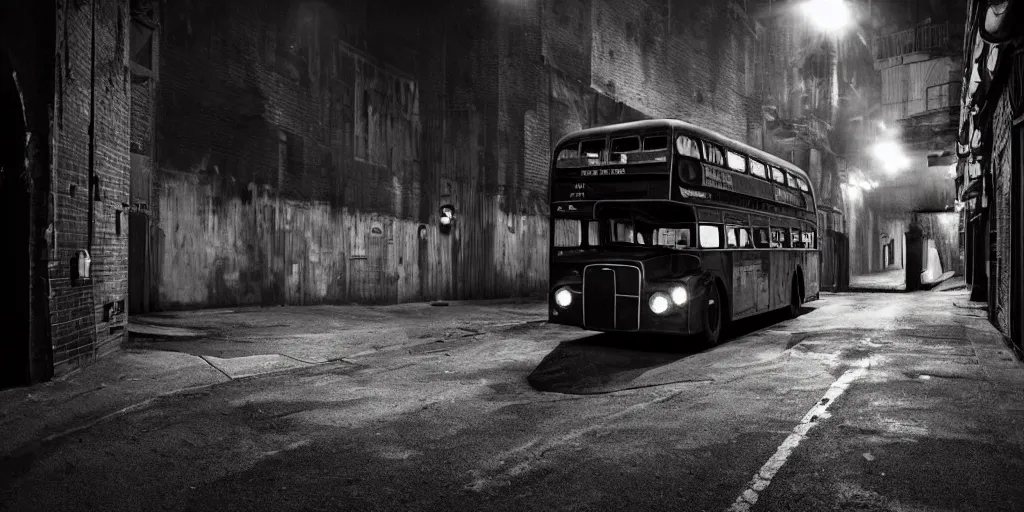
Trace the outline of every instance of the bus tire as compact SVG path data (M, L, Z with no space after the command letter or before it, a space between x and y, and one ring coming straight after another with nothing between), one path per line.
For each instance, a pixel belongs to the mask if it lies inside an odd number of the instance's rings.
M702 332L698 335L701 347L709 348L718 344L721 338L724 323L723 319L724 313L724 304L721 299L718 286L713 281L708 288L704 310L702 317Z
M791 283L790 302L787 311L788 316L791 318L795 318L799 316L800 310L802 304L798 274L794 274Z

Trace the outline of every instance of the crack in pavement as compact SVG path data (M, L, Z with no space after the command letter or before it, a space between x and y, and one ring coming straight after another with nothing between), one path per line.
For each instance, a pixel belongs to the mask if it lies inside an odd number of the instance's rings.
M666 395L625 408L594 420L586 427L573 430L566 434L544 442L542 437L535 438L523 445L500 454L496 458L497 462L492 462L483 469L471 470L470 475L474 480L463 489L479 492L498 486L508 485L510 479L527 472L549 452L595 431L607 427L610 423L648 407L668 401L688 390L680 389ZM509 460L518 458L522 459L509 469L505 469Z

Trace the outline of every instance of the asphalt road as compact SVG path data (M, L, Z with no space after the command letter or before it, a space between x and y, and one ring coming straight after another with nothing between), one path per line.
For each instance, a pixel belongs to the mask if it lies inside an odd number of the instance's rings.
M742 324L734 337L715 349L695 353L677 340L628 339L541 324L386 353L220 385L193 394L171 397L6 462L0 477L0 510L217 510L908 510L1024 510L1024 397L1010 385L1020 366L1004 357L1000 370L985 360L1000 357L994 349L979 349L974 334L985 321L976 310L957 308L950 293L836 295L808 305L795 321L769 317Z

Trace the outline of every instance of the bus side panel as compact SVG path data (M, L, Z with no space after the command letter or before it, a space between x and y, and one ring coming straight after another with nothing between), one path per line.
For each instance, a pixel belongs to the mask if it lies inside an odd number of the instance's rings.
M816 251L809 251L805 253L805 260L802 267L804 278L805 296L804 301L818 298L820 291L820 252Z
M733 280L731 273L727 272L730 260L728 253L724 251L709 251L702 254L701 258L701 262L703 269L710 272L721 279L729 296L727 299L729 304L735 307L735 297Z
M770 251L770 293L771 297L770 304L772 310L778 309L787 306L790 301L790 286L792 277L795 269L798 262L802 260L796 252L786 250Z
M764 251L744 251L732 253L732 276L733 318L737 319L753 315L767 308L768 297L767 274L768 263Z

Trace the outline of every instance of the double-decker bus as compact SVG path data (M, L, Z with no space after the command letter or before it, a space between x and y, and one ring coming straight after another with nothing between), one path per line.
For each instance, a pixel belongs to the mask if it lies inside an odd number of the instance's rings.
M550 177L550 204L549 321L596 331L694 335L706 346L716 345L729 322L774 310L785 309L795 317L802 303L819 298L819 258L815 194L806 172L787 161L704 128L677 120L657 119L585 129L563 137L555 146Z

